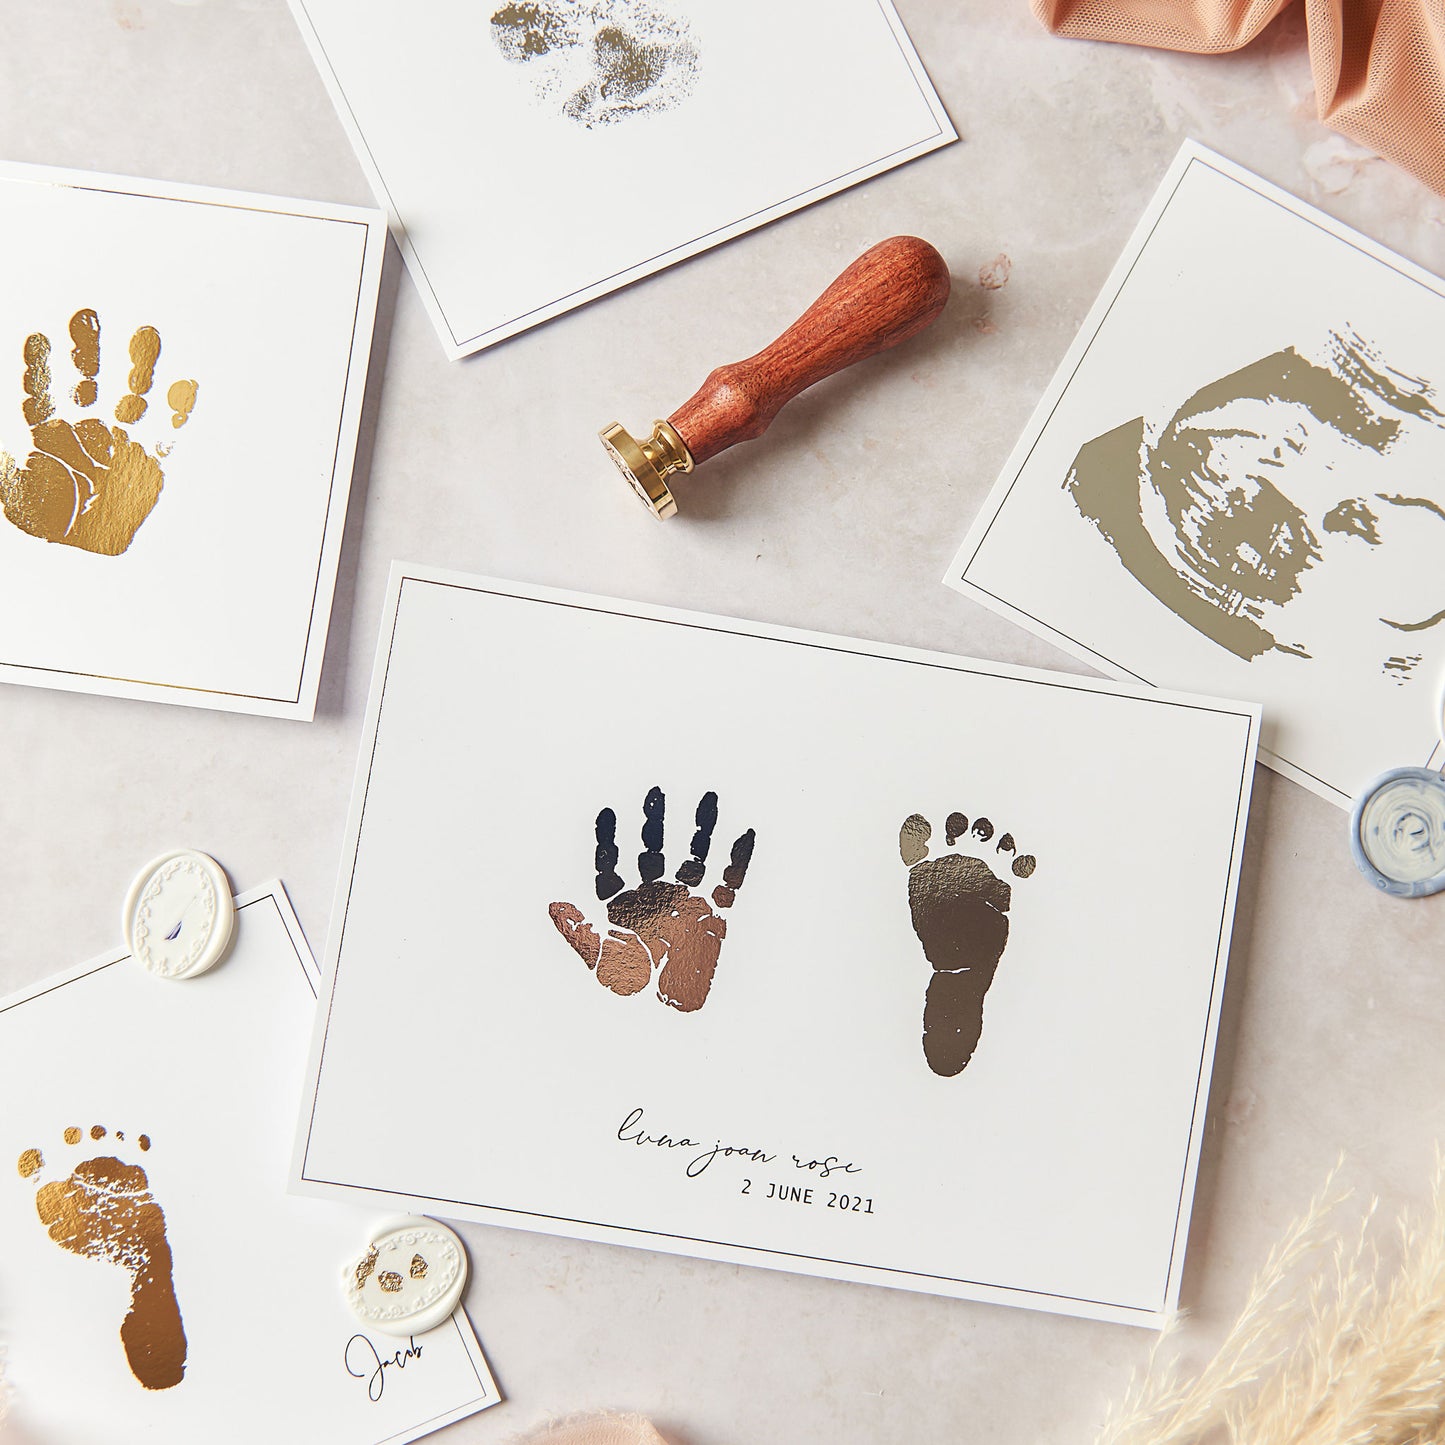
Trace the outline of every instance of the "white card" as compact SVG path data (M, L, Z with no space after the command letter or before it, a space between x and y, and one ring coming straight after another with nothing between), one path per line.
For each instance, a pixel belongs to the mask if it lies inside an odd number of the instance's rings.
M1250 707L408 567L393 572L346 845L292 1183L304 1191L363 1191L470 1219L717 1259L1146 1324L1176 1301L1242 846L1259 714ZM415 1053L377 1037L376 1010L414 1023L431 1072L426 1110L408 1104Z
M286 1156L317 983L315 965L279 882L240 897L231 956L206 975L179 982L153 977L122 952L110 953L0 1003L0 1136L9 1161L0 1194L0 1331L9 1397L7 1427L22 1439L69 1445L294 1439L349 1445L397 1445L498 1402L496 1389L464 1311L424 1335L400 1340L362 1329L342 1301L342 1273L378 1216L286 1194Z
M955 133L889 0L450 0L417 0L400 23L387 0L291 0L294 13L449 356L460 358L955 140Z
M47 168L0 164L0 213L7 221L1 251L15 283L0 299L0 680L307 720L314 712L348 497L386 234L380 212Z
M1445 596L1440 564L1445 528L1445 283L1220 157L1189 143L1173 164L952 565L946 581L1070 652L1118 677L1255 699L1265 705L1262 760L1324 797L1345 807L1384 769L1440 761L1440 681L1445 662Z

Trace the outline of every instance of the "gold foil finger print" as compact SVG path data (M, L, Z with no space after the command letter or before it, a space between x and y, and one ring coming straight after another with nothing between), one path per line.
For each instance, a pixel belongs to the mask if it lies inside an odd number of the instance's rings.
M99 350L100 338L99 319L96 312L87 308L75 313L68 327L73 342L72 359L80 378L72 389L71 396L76 405L82 407L94 406L98 397L97 375L99 370Z

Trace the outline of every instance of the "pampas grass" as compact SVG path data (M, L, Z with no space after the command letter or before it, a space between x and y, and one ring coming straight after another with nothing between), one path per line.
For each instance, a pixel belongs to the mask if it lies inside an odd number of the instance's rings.
M1271 1254L1253 1283L1242 1312L1213 1359L1195 1374L1182 1371L1176 1347L1178 1318L1165 1330L1121 1403L1108 1415L1095 1445L1422 1445L1445 1445L1445 1158L1437 1157L1430 1207L1421 1218L1400 1217L1398 1257L1392 1268L1383 1268L1377 1246L1376 1204L1366 1204L1350 1224L1337 1223L1353 1196L1338 1186L1338 1167Z

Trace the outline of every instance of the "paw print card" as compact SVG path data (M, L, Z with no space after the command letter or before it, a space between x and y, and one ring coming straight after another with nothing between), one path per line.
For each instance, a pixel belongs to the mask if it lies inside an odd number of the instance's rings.
M957 136L890 0L412 0L400 25L391 0L289 0L301 29L447 352L454 358L474 353L680 261L948 144Z
M498 1402L496 1389L464 1311L413 1337L401 1338L364 1326L343 1301L343 1273L378 1222L375 1212L289 1196L285 1190L288 1138L317 988L315 965L279 883L238 898L235 940L229 957L205 975L177 982L152 975L124 953L105 955L0 1003L0 1146L6 1162L0 1172L0 1413L19 1439L57 1445L186 1445L199 1439L237 1445L272 1437L353 1445L397 1445Z
M310 720L314 711L350 484L385 242L383 218L374 211L0 163L1 254L14 284L0 298L0 681Z
M392 573L293 1165L293 1187L531 1230L1132 1323L1155 1324L1176 1304L1221 999L1260 717L1254 707L408 567ZM378 1012L405 1021L430 1060L427 1110L408 1105L415 1051L378 1044ZM486 1150L455 1147L476 1132L477 1100L506 1101L486 1110Z

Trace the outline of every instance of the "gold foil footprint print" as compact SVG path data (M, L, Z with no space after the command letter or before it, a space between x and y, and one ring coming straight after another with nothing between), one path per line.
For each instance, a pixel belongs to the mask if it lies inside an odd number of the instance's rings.
M109 1133L104 1125L93 1125L87 1133L75 1125L64 1130L65 1145L81 1147L82 1158L63 1158L59 1168L69 1176L45 1178L46 1161L40 1148L29 1148L20 1154L16 1167L21 1178L37 1185L34 1208L50 1239L72 1255L117 1266L128 1281L129 1305L118 1332L132 1376L148 1391L167 1390L183 1382L189 1348L173 1281L173 1264L164 1211L152 1192L146 1171L137 1161L118 1158L126 1134L116 1130L113 1143L101 1143ZM141 1153L149 1152L151 1141L143 1132L134 1141Z
M52 398L51 342L42 332L30 335L24 343L23 414L31 432L31 450L25 467L0 451L0 505L11 524L34 537L111 557L125 552L158 501L163 485L162 459L170 453L170 445L158 441L151 450L132 439L126 429L146 418L162 342L156 329L142 325L130 339L128 388L114 407L115 427L92 415L73 422L57 418ZM101 330L96 311L83 308L70 319L71 359L78 375L69 397L80 410L96 406L100 390ZM171 429L184 427L196 403L198 384L193 380L177 380L167 390Z

